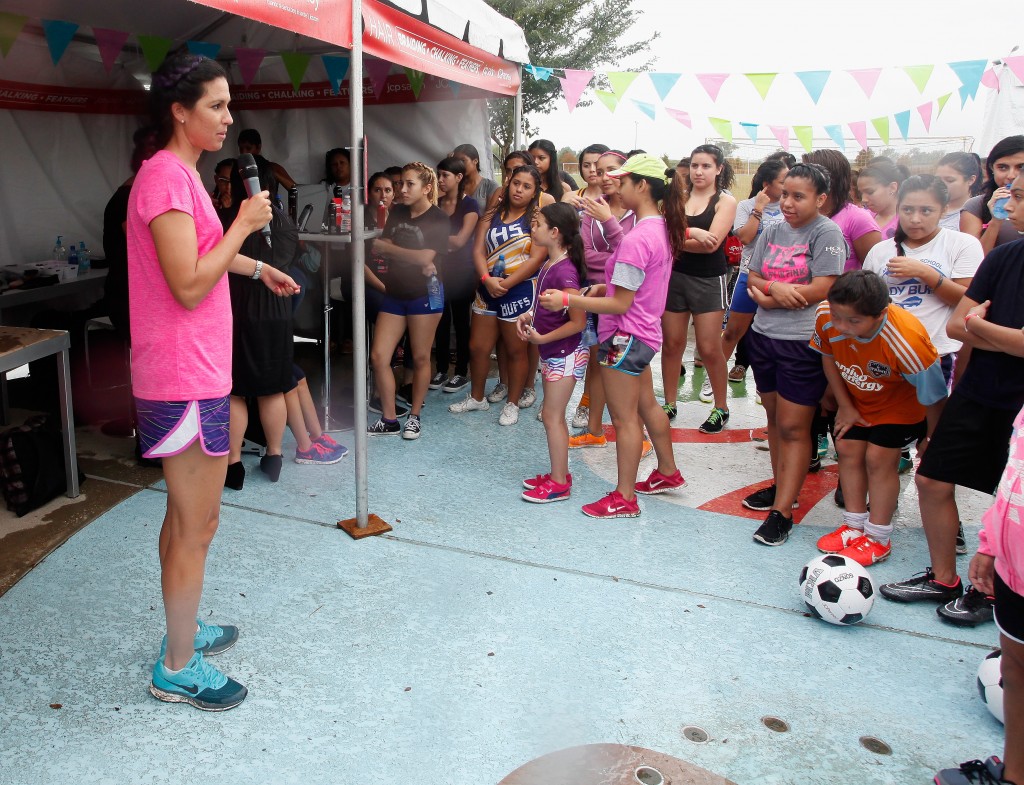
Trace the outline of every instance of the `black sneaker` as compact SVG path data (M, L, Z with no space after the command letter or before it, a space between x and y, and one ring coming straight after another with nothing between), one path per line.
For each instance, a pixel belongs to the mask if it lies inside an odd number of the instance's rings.
M443 393L455 393L465 388L471 381L465 376L457 374L449 379L443 386Z
M411 404L413 395L412 386L410 382L409 384L405 384L398 388L396 392L396 400L406 404Z
M962 522L958 523L958 530L956 538L956 553L959 555L964 555L968 552L965 535Z
M669 420L674 419L677 415L678 411L676 403L671 404L665 403L662 407L666 414Z
M758 491L753 492L742 500L743 506L749 509L759 511L766 511L772 509L775 502L776 488L775 483ZM792 505L793 509L799 509L799 503L797 500Z
M753 536L754 540L768 546L780 546L786 541L793 526L793 520L784 516L778 510L772 510Z
M880 588L881 594L890 600L904 602L930 601L943 604L956 600L963 594L963 585L959 577L955 586L946 586L935 581L933 573L930 566L926 571L902 582L883 584Z
M385 422L381 417L377 422L367 428L367 433L372 436L381 435L397 435L401 432L401 428L397 420L390 422Z
M379 397L375 396L368 401L367 407L369 411L379 414L383 414ZM404 405L396 400L395 404L396 418L401 418L407 416L410 410L409 407Z
M711 434L715 434L721 432L729 420L730 412L717 407L712 409L705 422L699 426L699 430L704 433Z
M421 434L421 425L419 416L415 415L410 415L406 422L405 426L402 432L403 439L408 440L415 440L419 438Z
M937 785L1000 785L1004 783L1011 785L1010 781L1003 779L1004 763L996 756L991 756L983 762L979 760L965 762L955 769L945 769L938 772L932 781Z
M816 455L810 460L808 471L810 473L815 473L819 472L822 466L821 458Z
M431 377L428 386L429 390L437 390L442 388L448 380L447 374L439 371Z
M959 626L973 627L993 620L993 610L994 598L979 591L972 586L968 586L963 596L937 608L937 613L943 620Z

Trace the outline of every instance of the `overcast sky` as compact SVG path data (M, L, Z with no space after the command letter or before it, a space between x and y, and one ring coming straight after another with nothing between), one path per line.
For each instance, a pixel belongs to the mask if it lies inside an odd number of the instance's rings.
M813 125L816 143L827 144L823 124L843 124L850 153L859 149L845 124L867 119L870 145L879 144L869 120L889 114L892 139L902 142L891 114L911 108L911 141L927 144L921 137L980 136L985 101L991 91L982 85L975 100L961 110L957 78L945 62L1003 57L1024 40L1013 2L930 0L863 0L854 4L829 0L776 0L772 2L726 0L720 4L687 0L635 0L645 14L624 36L632 41L662 30L660 39L651 44L652 70L684 73L662 105L692 114L692 132L663 112L661 100L646 76L637 78L613 114L598 101L571 114L560 96L555 113L529 117L542 136L576 149L597 141L625 150L637 146L675 159L716 133L705 119L709 116L761 124L759 139L766 153L778 145L767 125ZM794 71L835 70L816 106ZM915 107L950 92L955 93L927 134ZM884 67L871 100L851 77L841 70ZM712 101L693 74L717 72L739 74L725 82L717 101ZM926 64L937 66L922 94L900 67ZM780 72L764 101L743 72ZM650 120L630 99L657 104L657 119ZM750 142L746 132L734 123L735 142ZM636 63L621 63L606 70L634 70ZM592 88L583 97L594 99ZM712 17L708 8L721 9ZM535 63L558 67L559 63Z

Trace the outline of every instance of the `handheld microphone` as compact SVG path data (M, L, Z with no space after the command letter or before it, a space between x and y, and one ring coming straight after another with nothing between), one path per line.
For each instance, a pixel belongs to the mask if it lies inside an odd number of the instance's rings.
M263 190L260 184L258 167L252 154L243 154L238 157L237 162L238 171L244 183L247 194L250 198ZM272 247L271 230L268 222L260 231L268 247Z

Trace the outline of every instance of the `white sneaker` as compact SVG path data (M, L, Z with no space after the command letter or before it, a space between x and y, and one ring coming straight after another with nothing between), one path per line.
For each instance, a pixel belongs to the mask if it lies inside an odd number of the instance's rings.
M476 400L470 395L464 399L455 403L451 404L448 408L451 413L463 413L471 411L482 411L490 409L490 404L486 399Z
M578 406L573 417L571 424L573 428L578 429L588 428L589 424L589 407L585 406Z
M486 397L486 400L492 403L498 403L507 397L508 393L508 387L503 383L499 382Z
M518 402L519 408L524 409L533 406L537 399L537 395L534 388L526 387L523 391Z
M542 406L538 408L537 416L537 420L541 422L543 422L543 404Z
M699 395L699 399L703 402L708 403L713 402L714 399L712 386L709 378L705 377Z
M516 405L511 403L507 403L503 406L499 421L499 425L504 426L512 425L517 423L519 418L519 407Z

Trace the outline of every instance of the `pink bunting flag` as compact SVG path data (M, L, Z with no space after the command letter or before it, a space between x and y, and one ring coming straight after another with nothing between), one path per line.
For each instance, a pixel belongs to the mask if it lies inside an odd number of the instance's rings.
M866 121L858 121L849 123L849 127L855 138L862 150L867 149L868 145L867 144Z
M933 109L933 102L928 102L917 107L917 110L925 127L926 131L930 131L930 127L932 119Z
M564 69L565 77L558 77L561 84L570 113L575 109L583 93L594 75L594 71L586 70Z
M127 31L97 28L93 28L94 37L102 59L106 72L110 73L129 35Z
M369 58L364 61L364 69L367 76L370 80L375 95L378 99L385 89L388 77L391 67L391 63L386 60L375 58Z
M995 89L998 93L1000 90L1000 86L999 75L996 73L994 68L988 68L983 74L981 80L981 84L990 89Z
M668 108L664 108L664 111L670 116L688 128L692 129L692 122L690 114L688 112L681 110Z
M868 98L871 98L882 71L881 67L871 69L860 69L847 71L857 82Z
M235 54L236 60L245 86L249 87L253 81L266 54L265 49L251 48L235 48Z
M1020 82L1024 83L1024 56L1010 56L1003 59L1004 64L1009 67L1011 71Z
M716 101L724 82L729 78L730 74L726 73L710 73L708 74L696 74L696 77L714 102Z
M785 151L789 151L789 128L782 126L768 126Z

